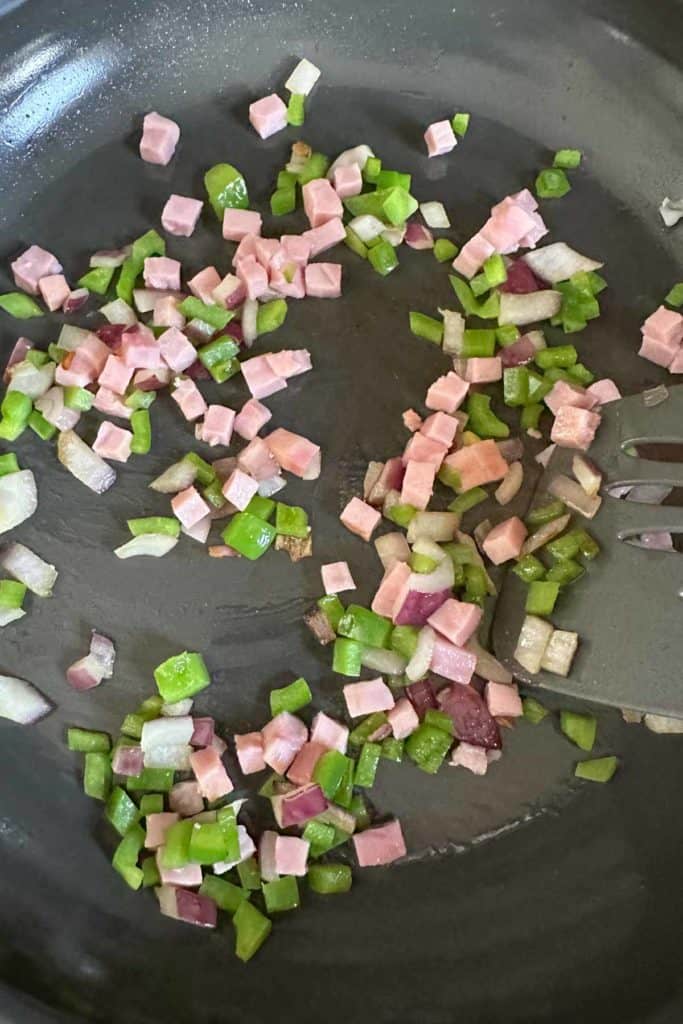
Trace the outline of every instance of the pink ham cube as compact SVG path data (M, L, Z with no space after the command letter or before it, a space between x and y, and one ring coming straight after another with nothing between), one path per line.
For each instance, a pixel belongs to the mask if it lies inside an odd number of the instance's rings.
M163 362L159 344L152 331L143 324L139 323L123 331L119 355L127 365L139 369L156 369L163 366Z
M186 420L193 421L206 413L207 407L205 400L199 391L195 383L190 378L186 378L179 381L170 395L178 405Z
M679 313L664 306L661 306L644 321L641 330L642 334L653 339L663 342L679 343L683 341L683 314Z
M230 241L239 242L247 235L260 236L262 228L262 216L256 211L233 208L225 208L222 227L223 238Z
M141 156L144 161L160 165L167 165L173 156L180 137L180 129L177 123L155 112L150 112L143 119L143 132L139 147Z
M340 199L329 180L325 178L317 178L306 183L302 188L302 194L304 209L306 215L312 228L320 227L333 218L341 218L343 214L343 207Z
M169 368L163 366L156 369L142 369L137 371L133 379L133 386L140 390L160 390L166 387L170 384L172 374Z
M398 740L407 738L410 734L416 730L420 723L419 718L411 702L405 696L398 700L393 708L389 711L387 716L394 738Z
M571 406L563 406L557 412L551 431L551 441L563 447L587 451L593 441L601 419L600 415L592 411Z
M191 888L201 885L203 878L202 867L198 864L189 863L179 868L167 868L163 866L163 846L156 851L156 861L162 886L174 887L177 899L177 887Z
M357 859L360 867L368 867L385 865L393 862L405 856L407 851L399 820L394 820L383 825L366 829L361 832L354 833L352 838Z
M264 761L271 769L279 774L284 775L292 763L295 757L308 740L308 730L302 721L288 712L282 712L265 725L262 731Z
M594 396L581 387L562 380L557 380L552 389L544 398L544 402L555 416L562 406L572 406L577 408L590 409L594 407L596 403Z
M232 259L232 264L235 268L244 259L251 257L256 259L256 243L257 237L248 233L239 243Z
M211 529L212 519L210 513L200 519L198 522L189 527L182 526L181 529L183 533L199 543L205 544Z
M346 237L346 230L341 218L332 218L322 225L304 232L302 237L310 244L310 257L313 257L331 248L335 245L343 241Z
M179 814L171 812L161 812L146 815L145 823L146 827L145 848L155 850L164 844L166 830L180 820Z
M274 372L268 359L265 355L260 355L241 362L242 374L250 392L255 399L265 398L287 387L286 380Z
M448 450L448 446L427 436L421 432L415 432L406 445L402 458L403 465L407 465L411 461L417 462L432 463L438 470Z
M223 445L227 447L231 441L235 416L235 412L228 407L217 405L209 405L201 425L201 440L211 446Z
M236 734L234 737L237 757L241 770L244 775L256 773L264 770L266 766L263 757L263 740L260 732L253 732L245 734Z
M454 441L459 425L458 419L444 412L440 411L432 414L425 419L423 423L417 425L421 434L447 448L451 447Z
M312 363L310 353L306 348L296 350L284 350L274 353L265 353L265 357L273 371L279 376L286 379L299 375L312 369Z
M476 631L480 623L483 613L481 608L474 604L450 598L435 611L428 619L428 624L439 633L457 646L464 646Z
M453 150L457 144L457 140L449 120L444 120L430 124L424 134L424 137L428 152L428 158L446 154Z
M401 492L401 502L412 505L419 510L426 510L432 495L437 468L434 463L411 461L407 464Z
M670 373L675 374L683 373L683 346L682 344L668 368Z
M271 268L269 280L269 285L271 290L278 295L289 298L300 299L304 298L306 294L306 290L304 274L303 270L299 267L291 264L287 270L287 276L283 271L277 270Z
M197 297L204 303L208 305L214 304L213 291L220 286L221 279L215 267L208 266L196 274L192 279L188 281L188 287L193 296Z
M311 729L311 742L321 745L326 750L336 750L343 754L346 754L349 732L348 727L330 717L323 712L318 712L313 719Z
M171 501L173 513L185 528L189 529L209 514L211 510L194 486L190 486L174 496Z
M486 222L480 233L494 248L498 253L508 253L516 251L519 247L521 239L533 231L536 226L532 216L517 205L512 203L500 210Z
M305 480L312 480L319 478L321 465L320 458L320 446L315 444L303 436L279 427L266 437L265 441L281 468L290 473Z
M502 365L501 358L497 356L495 357L475 357L467 359L465 374L465 378L470 384L479 383L477 384L494 382L502 379Z
M36 296L39 290L39 282L45 277L58 275L62 274L62 266L53 254L36 245L32 245L15 260L11 264L12 273L17 287Z
M236 276L243 283L248 299L257 299L263 295L268 291L268 274L266 269L252 256L248 256L239 261L236 266Z
M311 782L313 777L313 772L318 761L328 748L316 741L311 740L305 743L294 759L287 773L288 780L298 785L305 785Z
M326 594L335 594L350 590L357 589L347 562L346 561L324 564L321 568L321 575L324 589Z
M281 248L284 262L292 262L303 268L307 263L311 254L311 245L308 239L300 235L282 235L280 239Z
M354 718L380 711L387 711L394 707L394 698L391 691L380 677L372 680L348 684L343 687L343 693L349 716Z
M459 766L465 768L476 775L481 776L486 775L488 764L487 749L475 746L466 742L460 742L454 749L449 763L452 766Z
M484 540L482 547L484 552L495 565L499 565L505 562L518 557L527 535L527 528L519 517L513 516L492 528Z
M278 835L275 841L275 870L279 876L285 875L302 877L306 875L307 869L307 862L310 846L309 842L295 836Z
M277 94L271 94L252 103L249 107L249 121L262 139L266 139L287 126L287 107Z
M587 393L591 395L599 406L600 406L619 399L622 397L620 390L612 379L604 378L593 383L587 389Z
M674 339L670 339L664 340L645 334L642 339L642 343L638 351L638 355L657 365L665 367L669 367L676 356L680 348L680 343Z
M279 242L273 238L254 237L254 255L256 259L266 271L270 271L271 261L275 258L280 248Z
M132 414L132 409L125 405L121 397L115 394L109 389L100 386L95 394L93 407L103 414L129 420Z
M430 409L438 411L443 411L450 414L454 413L461 405L469 389L469 383L460 378L457 373L452 371L437 379L428 389L425 401L426 406Z
M340 515L340 520L349 531L356 534L366 541L370 540L373 532L381 520L381 513L368 504L357 497L353 497L348 503Z
M217 751L212 746L191 752L189 759L191 768L198 782L201 795L208 801L212 802L230 793L234 788Z
M456 471L460 478L460 492L495 481L503 479L508 470L508 464L500 453L494 440L485 440L462 448L446 457L444 461L444 466Z
M485 692L485 697L489 712L494 717L512 718L521 716L523 712L522 702L516 685L502 684L488 681L486 685Z
M186 782L176 783L171 789L169 793L169 805L171 809L183 817L188 817L198 813L204 810L204 804L197 781L188 781Z
M65 278L62 274L52 274L40 278L38 285L39 290L42 297L49 310L53 312L61 308L64 302L70 294L71 290Z
M124 361L118 356L110 355L107 360L103 369L98 378L98 383L118 395L123 396L129 384L133 374L133 368L126 365Z
M475 671L477 659L475 654L450 642L446 639L437 635L435 638L430 667L432 671L454 682L465 684L469 684Z
M90 372L93 379L97 377L103 368L111 351L107 345L101 341L97 335L89 333L73 353L68 368L75 373ZM68 355L65 362L69 361Z
M181 284L181 265L179 261L166 257L146 257L144 264L144 279L146 287L150 289L173 291L179 291Z
M158 299L154 304L153 317L153 326L159 326L174 327L180 330L186 325L186 318L178 308L178 299L171 295L168 295Z
M196 228L204 203L200 200L175 194L171 194L162 211L161 222L164 230L171 234L182 237L190 237Z
M459 273L470 279L477 273L485 261L495 251L493 245L478 232L464 245L452 263L453 268Z
M363 183L362 174L359 165L355 163L349 165L337 167L334 172L333 179L335 190L340 199L346 198L357 195L362 191Z
M173 371L180 373L189 368L197 359L196 349L181 330L176 327L171 327L157 338L162 359Z
M379 586L371 605L372 611L386 617L392 617L393 609L399 600L401 605L408 589L411 576L410 566L406 562L396 561L392 567L387 570Z
M92 446L93 451L103 458L121 462L126 462L130 456L133 436L130 431L108 422L102 422L99 427L97 435Z
M307 264L304 273L306 294L310 297L325 298L337 298L341 296L341 288L342 268L340 264L329 263Z
M416 411L411 408L406 410L402 414L402 420L406 429L412 432L419 430L423 423L422 419Z
M237 458L238 466L259 482L271 479L279 473L280 466L277 460L264 440L256 436L239 454Z
M260 429L272 418L272 414L268 408L256 399L252 398L245 403L235 419L234 424L234 431L245 440L249 441L256 437Z
M258 490L258 482L253 478L237 467L223 485L222 492L227 501L236 507L239 511L243 511L247 506Z

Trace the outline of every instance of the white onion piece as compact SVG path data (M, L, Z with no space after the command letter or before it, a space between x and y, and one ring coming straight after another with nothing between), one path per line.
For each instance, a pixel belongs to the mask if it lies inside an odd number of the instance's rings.
M620 708L623 720L628 724L642 724L644 716L642 712L627 708Z
M59 434L57 445L58 459L67 470L86 486L97 494L105 493L116 481L116 472L76 434L70 429Z
M499 504L504 506L514 499L522 485L524 477L523 466L519 461L510 463L507 473L494 493L494 497Z
M382 232L382 238L394 247L400 246L404 240L406 233L406 226L404 223L403 226L385 228Z
M0 534L9 531L23 522L35 513L38 505L37 488L32 470L21 470L0 477Z
M571 517L568 512L556 519L542 525L534 532L528 536L521 550L521 556L527 555L532 553L562 533L567 526Z
M534 330L526 333L524 336L528 339L537 351L544 349L547 347L545 336L542 330Z
M124 263L129 253L130 247L125 249L111 250L102 250L95 253L90 257L89 266L94 267L118 268Z
M449 228L451 224L444 206L441 202L435 201L431 201L419 204L420 212L426 224L430 228Z
M398 562L408 562L410 557L410 548L404 534L399 532L392 532L378 537L374 542L376 550L385 571L389 570Z
M186 716L190 714L193 706L193 699L187 698L171 703L166 703L162 705L161 712L161 716L166 717Z
M570 671L572 662L578 647L579 638L577 633L569 631L554 629L541 660L541 668L545 670L564 677L568 676Z
M365 243L369 242L380 236L385 229L384 223L373 215L366 214L355 217L349 223L349 228L357 235L359 239Z
M559 313L562 303L562 293L552 290L543 290L525 294L500 293L500 302L499 323L521 326L549 319Z
M413 545L413 552L433 559L437 564L450 557L439 545L432 541L425 538L420 538Z
M657 385L656 387L646 390L642 393L643 403L646 407L651 408L655 407L668 399L669 395L668 389L663 385Z
M167 718L161 717L144 723L141 732L140 744L144 752L158 746L182 745L190 743L194 730L194 721L190 715Z
M575 455L572 460L572 471L575 477L587 495L594 496L598 494L602 483L602 475L594 464L584 456L580 455Z
M166 298L172 298L176 300L183 300L186 295L182 292L171 290L158 290L143 288L133 290L133 299L136 310L140 313L146 313L153 312L157 302Z
M444 324L442 346L444 353L450 356L457 357L461 354L464 342L465 318L458 312L446 309L439 309L438 311L442 316Z
M380 648L365 647L361 655L361 664L365 667L373 671L378 672L384 675L400 675L405 671L407 663L405 658L393 651Z
M176 887L168 885L156 886L154 891L158 901L161 914L179 921L177 906Z
M116 657L116 651L113 641L109 638L93 630L91 633L91 638L89 654L98 663L103 678L111 678L113 675Z
M137 322L137 316L131 306L124 300L119 298L102 306L99 311L107 320L111 324L134 326Z
M114 554L121 559L141 556L162 557L172 550L178 542L178 538L163 534L142 534L115 549Z
M41 597L50 597L58 575L56 568L42 559L27 547L20 543L13 543L0 553L0 564L8 573L34 593Z
M450 512L425 512L417 512L409 524L407 535L408 542L412 544L419 539L425 539L437 542L443 542L452 540L459 521L458 514Z
M660 206L659 211L663 221L667 227L674 227L683 216L683 197L673 201L669 197L665 197Z
M196 478L196 467L188 460L183 459L173 464L159 476L152 481L148 486L159 493L170 494L176 494L192 485Z
M679 734L683 733L683 719L653 714L645 714L643 721L645 725L649 730L658 734Z
M535 615L526 615L520 633L514 655L517 662L531 674L538 673L549 642L553 632L552 624Z
M180 771L190 771L190 755L192 751L192 747L186 744L155 746L144 753L143 763L145 768L153 768L160 769L169 768ZM172 722L172 719L165 719Z
M454 569L452 560L448 557L441 561L431 573L412 573L409 582L409 590L421 593L438 593L454 586Z
M230 861L218 862L213 865L213 870L215 874L223 874L240 863L248 859L256 853L256 848L253 840L247 831L246 827L242 825L237 826L240 856L239 861Z
M262 497L270 497L279 492L286 486L286 479L280 475L264 479L259 482L257 494Z
M435 634L431 627L425 625L419 632L415 651L406 668L405 673L410 682L415 682L424 677L430 668L435 641Z
M573 274L583 271L596 271L603 267L603 263L589 258L579 253L563 242L557 242L526 253L522 258L538 278L551 284L568 280Z
M511 673L488 651L481 646L477 639L473 637L466 643L465 648L477 656L476 674L488 681L506 684L512 683L513 677Z
M11 608L0 609L0 629L24 617L26 613L23 609L19 608L10 609Z
M673 487L667 485L655 484L640 484L629 486L624 496L628 495L628 500L642 504L659 505L672 493ZM611 492L613 496L622 496L615 493L621 488L614 488Z
M92 336L92 332L88 330L69 324L64 324L57 339L57 346L68 351L74 351L88 338Z
M486 538L491 531L492 527L491 521L487 518L478 523L473 532L473 536L478 547L483 551L483 545Z
M34 400L39 398L51 388L54 382L55 366L54 362L49 362L40 367L35 367L30 361L25 360L11 367L9 371L10 381L6 391L19 391Z
M362 172L369 158L374 156L373 150L367 144L362 144L346 150L339 154L330 166L327 172L327 178L333 180L335 170L340 167L352 166L353 164L357 164Z
M556 448L556 444L553 443L549 445L535 456L535 461L544 468L546 468Z
M673 537L671 533L666 531L647 531L641 533L639 537L640 546L651 550L670 551L674 551Z
M285 83L285 87L290 93L308 96L319 78L321 73L320 69L306 58L302 58L298 63L288 78Z
M377 461L369 461L367 469L364 477L363 488L363 500L367 502L375 486L378 482L385 464Z
M30 683L22 679L10 676L0 675L0 717L5 718L20 724L32 724L52 711L52 706L46 698Z
M589 519L594 518L602 503L602 498L597 495L590 496L580 484L563 474L559 474L548 484L548 492L554 497L560 500L568 507Z
M256 300L246 299L242 307L241 320L242 333L245 346L251 347L258 336L257 324L258 308L258 303Z

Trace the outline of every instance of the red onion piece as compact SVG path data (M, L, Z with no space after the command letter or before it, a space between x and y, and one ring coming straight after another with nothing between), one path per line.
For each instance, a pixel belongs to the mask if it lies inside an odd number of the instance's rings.
M196 361L188 368L183 372L194 381L203 380L207 380L211 379L211 375L207 368L198 360L194 360Z
M401 457L394 457L389 459L384 463L375 483L370 489L366 500L375 507L382 505L389 491L400 491L405 473L405 469Z
M62 311L67 315L73 314L82 308L87 302L90 296L89 290L85 288L82 288L71 291L65 300L62 306Z
M435 709L438 707L436 698L431 681L427 678L423 678L406 686L405 691L406 695L411 702L420 719L424 718L426 711L430 709Z
M107 324L97 329L96 333L99 339L102 341L112 350L113 354L118 354L121 348L122 336L124 332L128 329L128 325L120 324Z
M394 618L395 625L407 625L424 626L432 614L452 596L451 587L437 592L429 593L411 590L407 593L399 611Z
M505 347L500 350L500 355L503 368L509 368L529 363L534 357L536 353L536 349L531 340L525 335L524 335L511 345Z
M140 775L144 767L144 755L141 747L137 744L133 746L122 746L118 747L112 760L112 769L117 774L133 777Z
M232 320L227 326L223 332L231 337L241 346L245 345L244 335L242 327L239 322ZM232 308L229 305L228 308Z
M507 269L507 279L500 287L500 291L512 294L526 294L540 290L544 288L544 284L534 273L528 264L522 259L516 259L510 263Z
M213 900L192 891L180 888L176 890L176 898L177 918L185 922L202 927L215 928L217 923L217 907Z
M66 678L72 688L78 691L84 691L96 687L101 683L103 676L101 672L99 663L90 654L77 661L68 668L66 672Z
M508 464L519 461L523 457L524 451L524 447L523 443L519 437L505 439L497 442L496 443L499 452Z
M327 808L328 804L319 785L313 784L301 787L285 795L282 800L281 805L282 827L287 827L304 823L324 812Z
M432 235L428 228L416 221L407 221L404 240L408 246L416 250L432 249L434 245L434 240Z
M452 718L456 739L487 749L500 749L502 745L499 727L489 711L482 697L470 686L455 684L442 689L436 697L442 711Z
M212 717L193 718L194 730L189 742L192 746L199 747L204 747L212 745L215 731L215 723Z

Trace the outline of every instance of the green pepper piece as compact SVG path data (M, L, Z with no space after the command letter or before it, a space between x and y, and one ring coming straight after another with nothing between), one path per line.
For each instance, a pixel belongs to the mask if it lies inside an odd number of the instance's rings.
M249 899L248 892L243 888L221 878L211 875L205 875L198 893L214 901L218 908L231 914L235 913L242 902Z
M336 632L340 621L344 613L344 607L341 601L337 595L327 595L320 598L316 604L326 617L332 629Z
M127 520L127 525L131 534L134 536L149 534L165 534L171 536L178 537L180 533L180 524L178 520L173 517L154 516L150 517L131 519Z
M349 892L352 886L352 873L349 865L328 863L328 864L310 865L307 875L308 884L312 891L323 895Z
M287 304L285 299L280 298L268 301L259 305L257 316L257 333L259 337L262 335L275 331L284 323L287 315Z
M271 716L274 717L284 711L293 713L308 705L312 700L312 694L307 681L303 678L298 678L290 685L270 691L270 704Z
M10 452L5 454L0 455L0 477L20 471L20 467L15 453Z
M313 781L319 785L328 800L333 800L346 771L348 758L336 750L328 750L318 760L313 771Z
M97 800L106 801L111 787L112 773L109 756L102 752L90 752L85 754L84 779L84 792L89 796Z
M163 812L164 808L164 804L163 795L159 794L146 794L141 797L139 806L141 816L145 817L149 815Z
M427 725L440 729L453 737L455 736L454 725L452 718L442 711L430 708L425 713L423 721Z
M406 626L395 626L392 632L390 640L390 648L408 660L410 660L415 652L419 632L419 628L414 626L404 625Z
M539 198L547 199L554 198L560 198L567 194L571 189L571 185L566 175L562 169L545 169L540 172L536 178L535 187L536 193Z
M208 686L210 682L210 677L202 656L196 652L185 652L169 658L154 669L154 676L159 692L165 703L174 703L180 700L193 696Z
M223 330L234 315L233 311L227 309L217 304L208 304L193 296L189 296L178 305L179 311L189 319L198 319L212 327L217 331Z
M448 262L455 258L458 252L458 248L451 240L444 238L439 238L434 241L433 253L437 261L441 263Z
M151 423L149 411L146 409L138 409L132 413L130 422L133 432L133 438L131 442L131 452L138 455L146 454L151 450Z
M545 524L564 515L566 511L566 507L563 502L556 500L531 510L527 515L526 520L527 525L535 527Z
M272 216L282 216L293 212L296 208L296 192L294 187L280 187L273 192L270 198L270 205Z
M261 880L260 868L256 860L253 856L237 865L237 872L240 879L240 884L245 890L252 891L260 890Z
M465 329L463 337L462 355L464 358L481 357L491 357L495 354L496 336L495 330L489 329Z
M261 557L271 546L276 536L276 531L274 527L258 517L245 512L235 514L228 526L223 530L222 535L224 543L236 550L245 557L251 560L255 560Z
M535 581L541 580L545 577L546 569L542 562L534 554L527 554L519 560L512 570L523 582L528 583Z
M448 510L456 513L461 516L484 501L488 499L488 494L483 487L477 486L470 489L458 495L448 506Z
M367 788L373 787L382 749L379 743L367 741L362 746L360 755L356 766L354 778L354 785Z
M317 178L322 178L325 176L329 166L329 160L327 156L319 152L313 152L302 169L297 176L298 183L302 186Z
M233 917L233 924L235 928L236 940L235 952L237 957L244 962L250 960L261 947L268 937L272 928L272 922L248 901L243 901L237 909Z
M572 711L562 710L560 714L560 724L562 732L576 745L582 750L591 751L594 745L597 731L597 720L593 715L577 713Z
M370 610L358 605L350 604L347 608L339 623L337 631L341 636L356 641L364 646L377 647L388 647L393 627L391 621Z
M250 501L245 510L248 513L265 521L269 521L275 508L276 502L271 499L256 494Z
M278 535L290 536L300 538L306 538L310 532L310 528L306 511L300 507L287 505L283 503L277 502L276 509L275 530Z
M376 272L382 276L386 276L394 270L398 265L399 261L394 248L391 244L382 238L378 243L368 250L368 260Z
M0 308L8 313L16 319L27 319L45 315L44 312L36 302L26 294L18 292L13 292L0 295Z
M170 826L165 833L165 839L161 857L161 863L163 867L168 869L181 868L190 862L190 846L194 825L190 820L181 820Z
M111 748L111 743L109 735L103 732L92 731L79 728L69 728L67 731L67 741L68 749L72 751L86 753L108 753Z
M361 669L361 659L363 651L363 645L353 640L339 637L334 641L333 656L333 672L351 677L359 677Z
M559 592L560 587L559 583L546 580L532 581L529 586L525 606L526 613L542 616L548 616L552 614Z
M303 94L291 93L287 108L287 123L292 126L303 126L305 119L305 104L306 96Z
M112 859L112 865L132 890L136 890L140 888L143 882L143 871L137 867L137 861L145 840L145 833L139 824L133 824L117 847Z
M453 742L452 737L442 729L422 723L407 739L405 749L409 756L420 769L430 774L436 774Z
M534 361L541 369L546 370L553 368L561 368L566 369L572 366L577 362L578 354L574 345L568 344L564 345L544 348L537 351L534 357Z
M191 826L187 851L187 857L190 862L205 865L210 865L228 859L229 840L224 829L218 822L209 822L205 823L193 822Z
M396 524L406 529L418 511L412 504L398 502L387 509L384 513L385 517Z
M387 715L383 712L375 712L363 719L351 732L349 736L349 742L352 746L361 747L369 738L373 733L387 722Z
M298 908L300 904L297 881L294 876L283 876L261 885L267 913L283 912Z
M491 397L482 393L471 393L468 400L467 411L469 416L468 427L482 439L493 438L508 438L510 431L509 426L498 418L491 410Z
M399 763L403 761L404 739L396 739L392 736L388 736L383 739L381 745L381 754L382 758Z
M144 859L141 866L142 876L142 888L158 887L161 883L161 877L157 866L155 857L151 856Z
M111 267L98 267L92 269L80 278L77 282L79 286L87 289L88 291L103 295L107 292L112 280L115 268Z
M144 768L142 773L138 776L127 777L126 782L126 788L131 792L148 791L169 792L173 785L175 772L171 769L162 769Z
M204 174L204 183L210 203L218 219L222 222L225 209L230 208L247 209L249 205L249 199L245 180L241 173L231 164L216 164Z
M532 697L525 697L522 702L524 718L532 724L537 725L549 715L549 711L538 701Z
M469 127L470 119L471 114L463 112L457 112L451 120L452 131L459 137L464 137Z
M504 402L508 407L524 406L529 402L529 386L528 371L525 366L517 366L504 369L503 377Z
M125 836L131 827L140 820L140 810L122 787L117 786L112 791L106 803L105 810L105 816L110 823L121 836Z
M0 609L16 610L21 608L26 594L27 588L26 584L11 580L0 580Z
M444 327L443 322L416 311L409 311L409 323L411 332L418 337L436 344L441 345L443 338L443 333Z
M585 780L601 783L609 782L616 772L618 765L617 757L611 756L604 757L578 762L575 768L575 777Z
M571 559L563 559L555 563L546 573L546 580L556 582L561 586L569 585L584 575L585 569L578 563Z

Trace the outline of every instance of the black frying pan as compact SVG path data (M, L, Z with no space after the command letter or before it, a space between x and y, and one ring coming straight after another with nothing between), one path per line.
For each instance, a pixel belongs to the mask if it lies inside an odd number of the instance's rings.
M344 499L358 491L367 459L394 452L401 442L400 414L444 366L438 353L406 333L406 310L447 304L447 279L424 254L405 253L400 270L385 282L345 254L346 298L339 303L295 303L276 343L310 346L317 372L272 400L275 422L310 434L324 446L326 468L316 485L289 485L288 499L313 507L317 556L294 567L274 553L257 564L213 561L188 540L162 561L117 562L109 552L124 539L126 516L164 511L164 502L146 490L147 481L191 442L170 409L159 409L154 454L125 468L116 489L97 499L61 470L49 448L22 438L21 455L39 477L40 510L17 534L61 568L56 596L0 636L0 670L30 678L55 701L59 710L34 729L0 722L0 1016L11 1022L82 1021L155 1022L371 1021L381 1024L669 1023L682 1018L680 876L680 739L656 738L600 712L602 748L622 754L625 765L614 785L577 790L569 781L573 753L550 726L518 728L508 740L504 762L483 781L446 769L435 779L387 763L373 796L379 811L401 814L412 858L408 864L359 875L351 896L328 900L306 896L304 910L287 916L259 957L246 968L232 957L229 925L211 935L162 919L152 896L130 893L108 866L113 840L100 825L99 808L81 794L77 760L63 745L66 724L115 729L124 711L153 689L153 665L186 646L205 653L215 681L201 704L231 731L257 727L265 715L267 690L301 673L313 683L320 706L340 711L339 684L299 620L319 588L318 559L349 558L365 600L378 579L374 552L343 531L335 519ZM169 191L200 195L201 174L212 163L227 159L242 168L260 208L295 135L288 131L262 144L246 124L247 102L281 84L296 55L306 54L324 69L304 135L328 154L367 140L389 165L413 172L419 196L446 200L461 242L481 223L492 201L528 182L556 146L580 146L587 156L571 197L545 209L554 235L608 261L604 318L577 340L592 366L632 391L664 377L636 357L637 325L676 278L675 232L666 235L655 210L664 193L680 194L683 14L680 3L435 0L424 4L179 2L4 0L0 25L0 250L4 291L9 257L34 240L58 253L72 279L84 270L90 251L129 240L154 223ZM67 688L62 670L81 653L92 625L115 637L120 652L116 679L81 697ZM142 164L135 152L142 112L154 108L179 119L183 132L179 154L166 170ZM455 109L473 111L471 133L450 159L426 162L421 127ZM210 213L193 240L170 245L190 269L228 261ZM52 339L55 329L34 320L26 329L37 341ZM2 317L0 347L7 353L17 331Z

